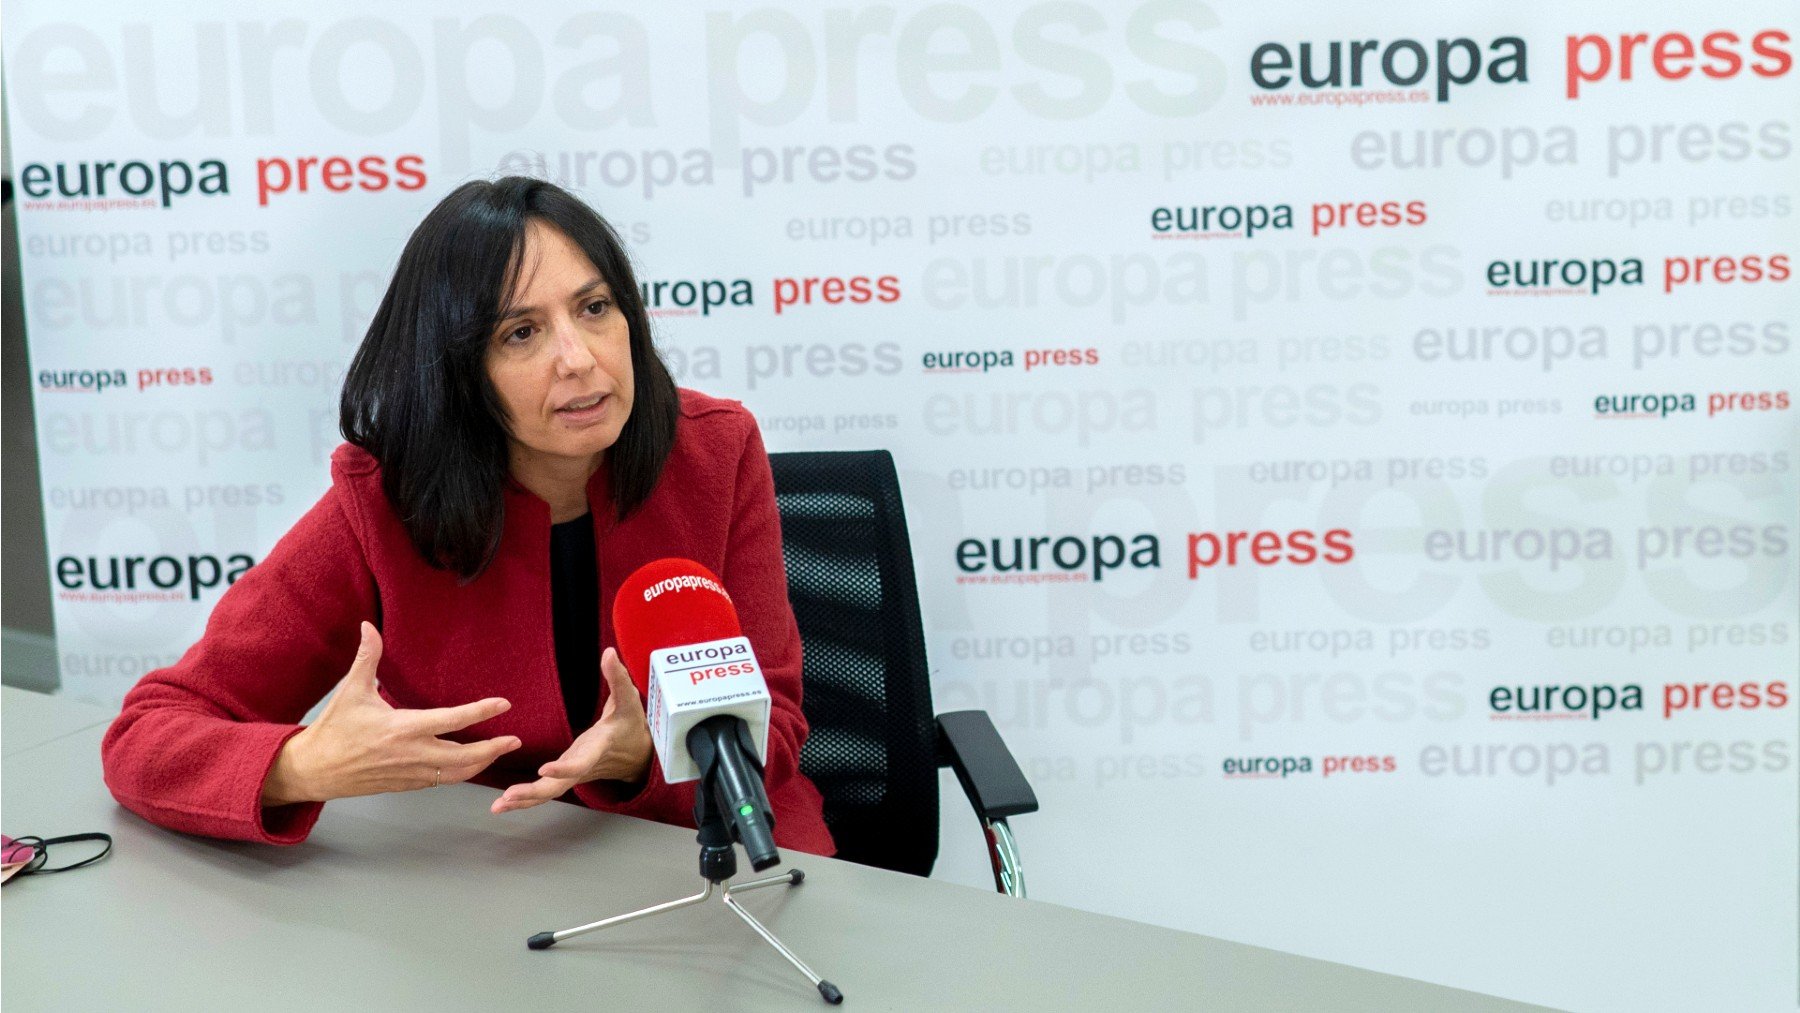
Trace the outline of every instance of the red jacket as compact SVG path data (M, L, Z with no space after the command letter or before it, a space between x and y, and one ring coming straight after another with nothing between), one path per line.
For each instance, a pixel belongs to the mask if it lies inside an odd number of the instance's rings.
M129 693L102 743L104 778L118 802L154 823L194 834L291 845L306 839L324 804L261 805L262 786L283 743L302 729L297 723L346 673L357 648L359 620L375 621L385 641L378 677L382 695L397 708L433 708L504 695L511 710L446 738L471 741L511 734L523 743L474 779L495 788L536 780L538 766L561 755L572 740L555 661L550 600L550 510L545 502L511 482L505 494L505 527L497 555L481 576L461 587L455 574L425 564L383 494L379 465L369 453L346 444L332 455L332 486L315 506L218 600L202 637L175 665L148 673ZM771 472L756 422L741 404L683 390L675 445L654 493L626 520L615 522L603 468L589 481L588 498L596 524L602 649L614 643L610 606L623 579L642 564L670 555L695 559L721 576L763 665L773 701L765 768L779 846L826 856L835 852L816 787L798 769L798 753L809 731L801 710L801 644L787 595ZM592 808L691 827L695 784L668 785L653 761L648 783L632 796L615 781L577 785L573 794Z

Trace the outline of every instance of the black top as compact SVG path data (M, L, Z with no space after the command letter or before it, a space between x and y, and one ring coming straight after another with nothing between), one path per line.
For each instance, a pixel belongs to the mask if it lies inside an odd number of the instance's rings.
M595 538L591 513L572 520L551 526L551 588L554 646L562 692L573 735L578 735L594 723L599 694L599 593Z

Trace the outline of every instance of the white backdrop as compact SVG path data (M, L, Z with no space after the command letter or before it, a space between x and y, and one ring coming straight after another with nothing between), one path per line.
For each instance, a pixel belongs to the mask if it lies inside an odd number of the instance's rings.
M340 377L413 224L459 181L524 171L569 185L617 224L637 259L665 355L682 383L747 402L774 449L891 447L903 469L939 709L986 707L1028 770L1044 808L1017 823L1034 897L1538 1002L1592 1009L1792 1008L1797 1000L1795 332L1796 85L1793 5L1504 4L1483 13L1415 2L1280 15L1264 5L1187 2L588 8L266 3L245 18L100 0L82 6L18 0L6 12L5 67L62 680L69 693L115 703L141 674L180 655L229 581L264 553L326 486ZM972 820L948 797L941 877L986 885Z

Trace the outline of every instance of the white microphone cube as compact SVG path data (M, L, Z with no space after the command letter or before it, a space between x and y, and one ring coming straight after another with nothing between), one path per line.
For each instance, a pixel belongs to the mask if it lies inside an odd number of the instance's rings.
M771 699L763 673L747 638L741 636L651 651L647 719L666 783L680 783L699 779L702 773L686 748L688 731L703 720L720 715L741 717L748 725L753 736L758 762L765 762Z

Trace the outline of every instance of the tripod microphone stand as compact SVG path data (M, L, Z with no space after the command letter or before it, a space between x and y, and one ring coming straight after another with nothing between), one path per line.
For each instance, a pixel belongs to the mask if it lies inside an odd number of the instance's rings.
M828 1004L837 1005L843 1001L842 993L834 984L821 978L737 901L735 894L782 884L798 887L805 879L800 869L732 886L726 882L738 871L733 822L727 815L730 811L723 799L713 796L725 794L724 787L709 771L696 794L695 811L700 848L699 870L707 885L697 894L561 931L536 933L527 940L528 947L537 951L580 935L705 902L719 889L724 906L737 915L813 984ZM766 864L775 864L779 859L777 854ZM763 810L767 811L766 799L761 799Z

